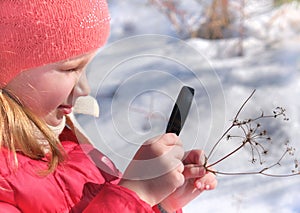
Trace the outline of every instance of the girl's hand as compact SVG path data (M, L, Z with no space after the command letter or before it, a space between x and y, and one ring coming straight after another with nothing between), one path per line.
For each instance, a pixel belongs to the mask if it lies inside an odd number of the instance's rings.
M214 174L207 172L203 166L205 162L205 156L203 151L199 150L193 150L189 152L188 151L187 156L183 162L185 167L183 174L185 178L185 183L181 186L173 193L161 202L161 206L168 212L174 212L187 204L205 190L210 190L214 189L217 185L217 181Z
M152 206L153 206L159 203L173 192L184 183L185 179L183 174L184 168L182 161L184 155L184 151L179 137L172 133L168 133L158 137L148 140L137 152L124 173L123 179L120 181L120 185L136 192L140 198Z

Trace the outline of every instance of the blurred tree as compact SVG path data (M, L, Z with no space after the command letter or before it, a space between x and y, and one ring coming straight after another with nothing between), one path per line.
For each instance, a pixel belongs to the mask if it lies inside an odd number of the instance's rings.
M167 17L179 35L185 31L184 28L186 25L185 15L185 11L181 10L179 5L180 5L178 1L176 0L149 0L149 3L156 6L159 10L161 12Z
M224 31L230 26L229 4L228 0L213 0L208 3L201 0L194 0L198 5L203 8L203 14L195 14L195 16L201 17L201 20L198 19L198 22L191 22L195 26L191 26L190 19L194 19L188 11L180 8L182 2L175 0L149 0L149 3L157 7L169 20L179 35L183 35L189 37L199 37L209 39L219 39L224 38Z
M295 2L300 2L300 0L273 0L274 7L275 6L279 6L286 3Z
M209 39L220 39L224 38L224 30L228 27L230 23L230 19L228 9L228 0L213 0L211 4L207 9L206 11L205 18L206 21L200 25L197 29L191 32L191 37L199 37Z

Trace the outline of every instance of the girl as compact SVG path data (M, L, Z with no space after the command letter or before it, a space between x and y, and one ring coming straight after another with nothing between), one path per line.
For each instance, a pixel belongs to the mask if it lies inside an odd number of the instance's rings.
M172 212L179 211L186 204L200 194L203 190L214 189L216 185L215 177L203 169L203 153L199 150L194 150L185 155L179 138L173 134L165 134L149 140L140 148L126 170L124 177L139 177L142 172L139 168L149 159L156 159L155 167L165 171L162 175L157 175L150 178L122 178L119 172L107 158L93 147L86 137L80 132L72 115L73 108L83 102L76 102L77 98L88 95L89 91L84 70L99 47L103 46L109 34L109 15L106 0L45 0L41 1L31 0L24 1L2 0L0 4L0 144L0 212L16 213L21 212Z

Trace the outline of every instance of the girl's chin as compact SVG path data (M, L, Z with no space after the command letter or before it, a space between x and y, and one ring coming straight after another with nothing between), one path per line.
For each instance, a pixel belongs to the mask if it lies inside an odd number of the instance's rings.
M52 120L47 123L49 128L50 128L57 137L60 135L65 127L66 121L65 117L64 116L60 119L56 119Z
M64 119L64 115L57 115L55 116L49 116L45 118L45 122L46 120L47 125L55 127L60 125L63 121Z

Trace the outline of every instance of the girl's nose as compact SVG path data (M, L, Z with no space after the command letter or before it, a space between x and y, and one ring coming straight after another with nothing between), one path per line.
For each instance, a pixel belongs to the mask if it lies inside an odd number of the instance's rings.
M87 79L85 70L80 77L78 82L74 89L74 93L75 93L74 95L78 97L81 96L86 96L90 94L91 91Z

